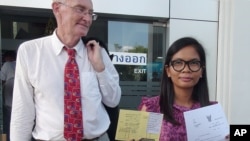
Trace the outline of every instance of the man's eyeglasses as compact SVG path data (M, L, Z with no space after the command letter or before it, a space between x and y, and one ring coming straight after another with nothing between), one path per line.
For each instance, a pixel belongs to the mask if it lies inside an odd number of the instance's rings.
M78 6L71 6L61 2L58 2L61 4L72 9L72 10L81 15L88 15L91 19L92 17L92 19L94 22L97 18L98 17L97 14L96 14L91 10L86 10L85 8Z
M170 64L173 68L175 71L179 72L183 71L186 65L188 65L189 70L193 72L196 72L200 70L201 68L201 62L198 60L194 60L186 61L179 59L178 60L174 60L170 62Z

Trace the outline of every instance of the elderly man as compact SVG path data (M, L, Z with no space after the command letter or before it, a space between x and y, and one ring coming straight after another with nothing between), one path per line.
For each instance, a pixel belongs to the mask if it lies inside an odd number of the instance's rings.
M32 137L36 140L63 141L86 141L90 140L97 141L109 141L106 132L110 123L110 119L102 103L110 107L116 107L119 103L121 95L121 90L119 84L119 77L117 72L104 49L99 46L99 43L94 40L89 41L85 46L80 38L86 36L91 25L96 16L93 12L93 5L91 0L53 0L52 5L52 9L57 22L57 27L52 35L37 39L25 42L19 47L17 56L12 115L11 124L11 141L29 141Z

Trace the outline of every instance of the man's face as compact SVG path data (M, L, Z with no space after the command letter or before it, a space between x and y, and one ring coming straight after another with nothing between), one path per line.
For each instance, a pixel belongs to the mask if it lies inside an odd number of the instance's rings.
M92 23L93 6L91 0L66 0L65 2L59 3L59 14L57 18L59 18L58 22L59 20L58 26L61 31L62 29L64 34L80 37L85 36L86 36Z

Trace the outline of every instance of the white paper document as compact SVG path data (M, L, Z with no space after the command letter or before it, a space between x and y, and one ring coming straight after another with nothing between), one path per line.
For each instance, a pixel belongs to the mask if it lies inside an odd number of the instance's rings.
M215 105L208 106L201 108L185 112L184 111L184 116L186 125L187 135L188 141L224 141L226 135L229 135L229 125L226 118L223 110L220 104L213 104Z

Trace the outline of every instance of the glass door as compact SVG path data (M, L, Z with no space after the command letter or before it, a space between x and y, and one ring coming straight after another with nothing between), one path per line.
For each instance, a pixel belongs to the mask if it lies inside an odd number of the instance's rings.
M160 82L162 71L163 59L165 55L166 45L166 28L165 24L144 23L132 22L108 21L108 47L111 54L115 54L112 61L116 68L119 74L120 78L120 83L122 90L122 96L120 104L120 108L131 109L137 109L142 96L151 96L158 95L160 87Z

